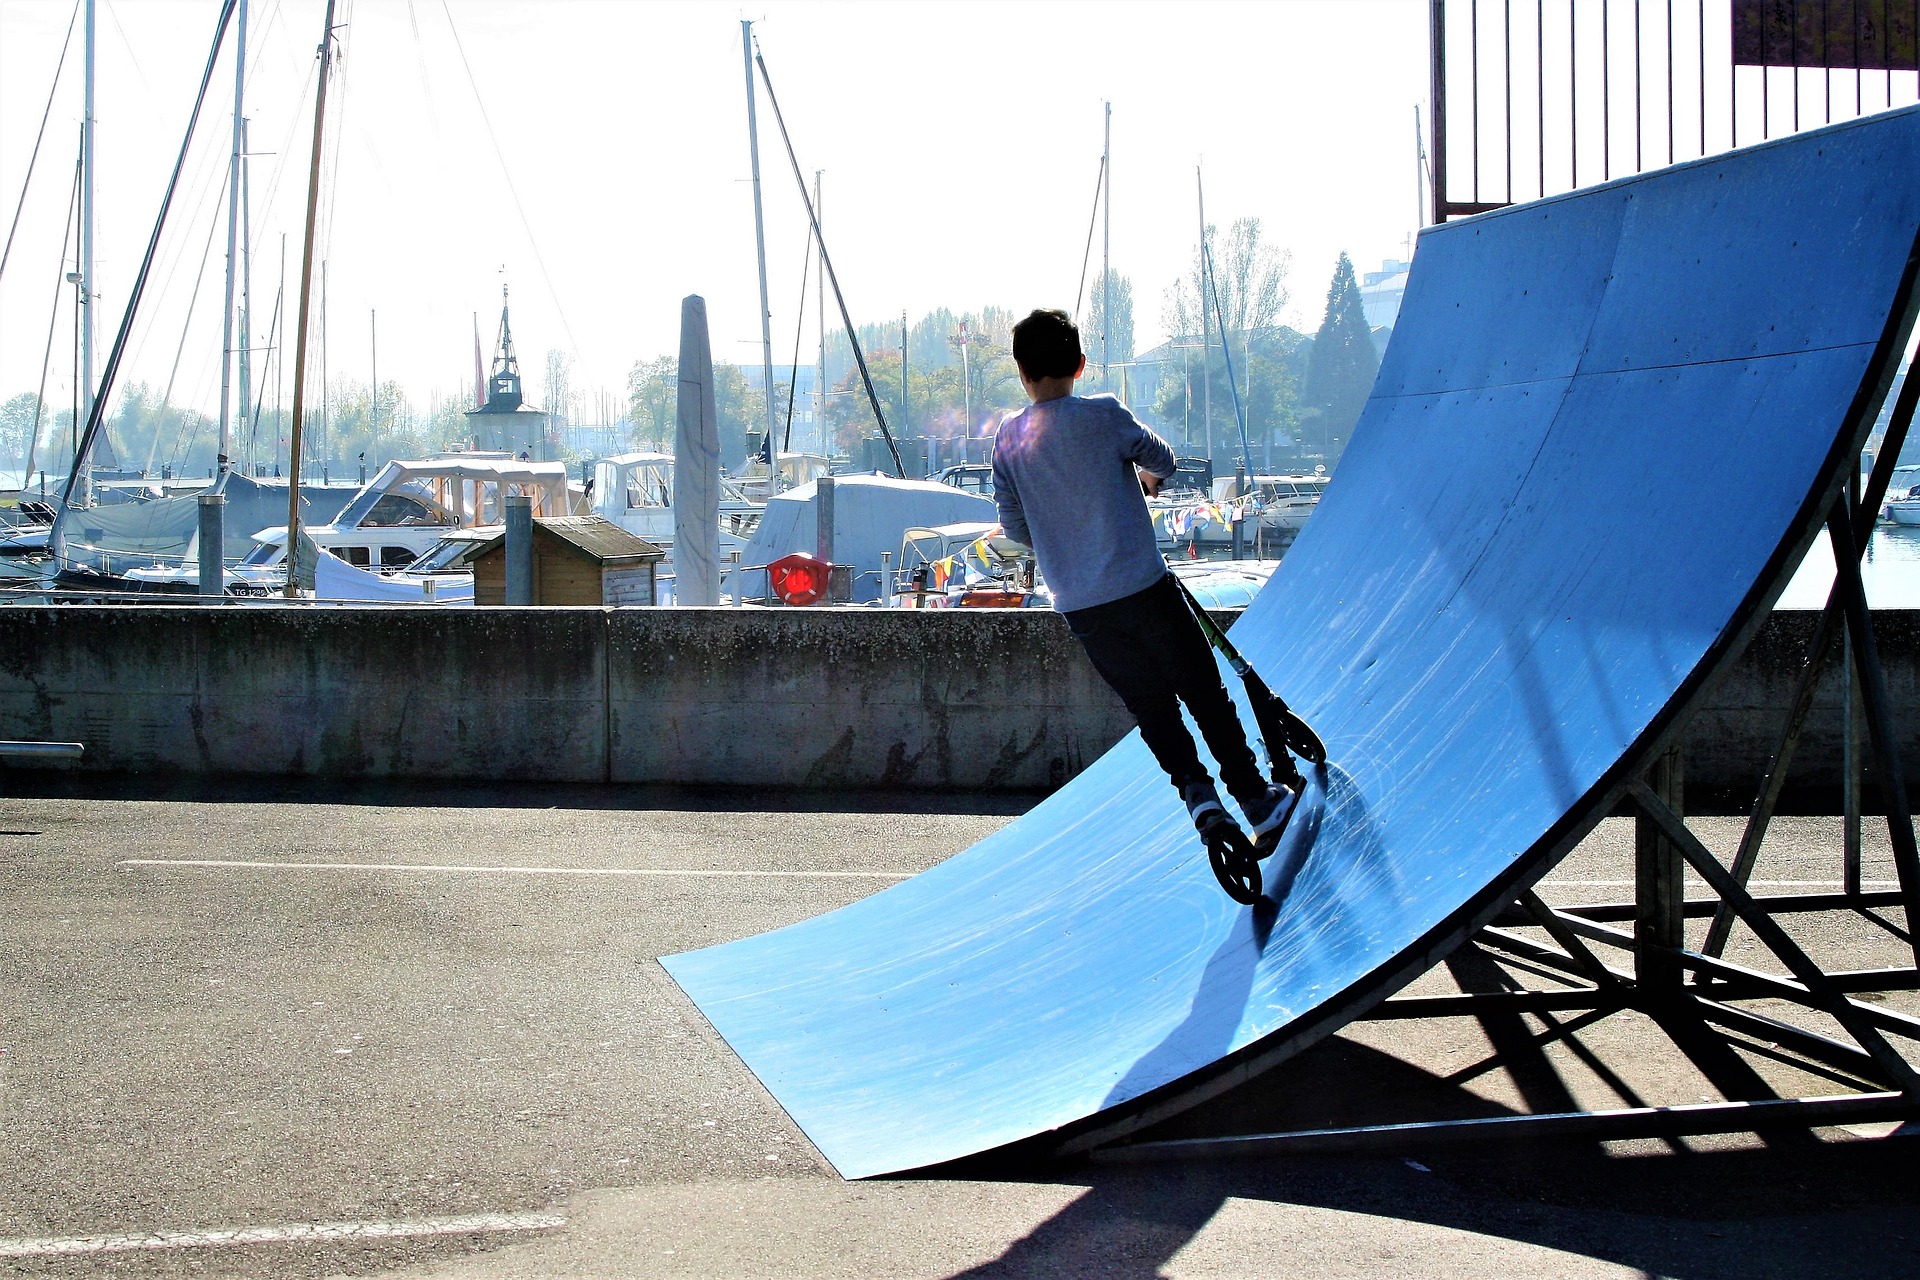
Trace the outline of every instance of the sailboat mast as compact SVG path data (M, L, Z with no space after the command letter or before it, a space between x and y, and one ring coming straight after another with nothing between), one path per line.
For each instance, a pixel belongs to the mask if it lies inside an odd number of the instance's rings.
M251 268L250 205L250 162L247 158L247 121L242 117L240 135L241 165L241 225L240 242L242 274L240 287L238 367L239 409L235 427L247 433L247 475L255 474L253 441L258 427L252 399L250 278Z
M777 422L772 367L770 308L766 261L761 185L757 140L757 124L752 57L751 20L742 20L743 61L746 83L746 94L761 311L760 315L763 343L763 383L765 395L766 440L773 441ZM778 490L780 470L776 456L771 469L771 488Z
M325 111L332 47L332 29L336 0L327 0L322 41L319 50L320 64L312 146L299 297L294 380L293 422L289 450L289 507L285 561L288 576L282 593L290 600L299 596L296 567L298 561L300 442L303 415L309 306Z
M827 443L826 407L827 394L825 305L826 274L824 266L824 246L815 240L821 259L817 286L819 343L816 377L816 406L815 421L819 452L823 457L832 454ZM817 169L814 178L814 201L817 218L824 218L821 181L823 171Z
M228 228L223 316L221 395L217 457L217 470L222 475L229 469L231 442L231 383L234 360L234 324L240 209L240 169L244 143L243 120L247 7L246 0L239 0L237 11L238 24L235 51L235 81L232 141L228 181Z
M1207 456L1211 461L1213 446L1211 419L1210 339L1211 334L1208 312L1206 259L1207 255L1207 228L1204 213L1204 193L1200 166L1196 166L1196 190L1198 199L1200 243L1199 303L1203 327L1202 360L1203 400L1203 427Z
M82 421L91 421L96 390L94 368L94 206L97 128L95 112L96 46L96 0L85 0L84 104L81 155L81 199L79 320L82 391L78 418Z
M1110 143L1111 135L1111 103L1107 101L1104 105L1103 178L1106 188L1103 207L1102 343L1102 391L1111 391L1110 367L1111 347L1110 338L1112 322L1111 303L1110 239L1111 177Z

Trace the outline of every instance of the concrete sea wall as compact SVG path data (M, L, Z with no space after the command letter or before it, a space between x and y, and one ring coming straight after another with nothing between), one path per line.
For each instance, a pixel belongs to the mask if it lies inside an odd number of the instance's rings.
M824 788L1046 790L1071 778L1128 730L1131 721L1086 662L1058 614L1040 611L977 611L103 607L59 606L0 609L0 737L84 742L85 770L369 778L496 779ZM1689 789L1749 795L1776 740L1814 616L1780 612L1704 703L1688 736ZM1920 613L1880 612L1875 623L1909 763L1920 755ZM1840 694L1830 673L1800 746L1792 783L1801 794L1829 792L1839 784Z

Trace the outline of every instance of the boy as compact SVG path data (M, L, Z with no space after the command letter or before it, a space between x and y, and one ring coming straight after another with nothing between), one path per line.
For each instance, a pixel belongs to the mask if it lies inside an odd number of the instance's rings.
M1094 665L1137 720L1144 740L1175 785L1202 837L1229 819L1180 714L1184 701L1219 764L1221 779L1240 806L1260 855L1272 852L1297 800L1291 789L1272 784L1260 771L1207 643L1157 548L1152 519L1143 499L1177 471L1169 445L1110 395L1076 397L1072 386L1086 368L1077 327L1063 310L1036 310L1013 327L1013 356L1031 405L1002 423L992 455L996 500L1005 536L1030 545L1060 610Z

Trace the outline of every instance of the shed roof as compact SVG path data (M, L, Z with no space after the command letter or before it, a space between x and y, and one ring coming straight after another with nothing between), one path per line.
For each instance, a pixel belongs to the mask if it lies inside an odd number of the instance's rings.
M603 563L641 563L665 559L665 551L600 516L537 517L534 522L534 537L550 536L558 539L574 550ZM474 558L490 554L504 545L505 535L504 531L492 535L474 554Z

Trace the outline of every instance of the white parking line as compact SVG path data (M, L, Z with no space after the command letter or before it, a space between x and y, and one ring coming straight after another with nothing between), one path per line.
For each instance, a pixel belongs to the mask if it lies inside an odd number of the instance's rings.
M917 873L904 871L844 871L816 870L597 868L428 864L320 863L225 860L126 859L117 864L123 867L185 867L309 871L365 871L467 874L690 877L714 877L839 878L867 878L906 879Z
M90 1236L0 1239L0 1258L42 1257L282 1243L537 1231L563 1227L566 1221L560 1214L489 1214L410 1220L340 1221L138 1234L107 1234Z

